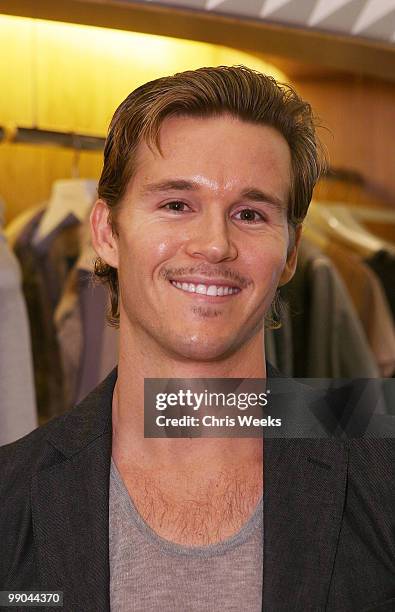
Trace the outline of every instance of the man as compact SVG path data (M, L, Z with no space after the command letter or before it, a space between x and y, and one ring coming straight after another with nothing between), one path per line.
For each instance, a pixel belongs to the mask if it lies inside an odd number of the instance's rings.
M110 284L112 321L120 325L119 368L73 411L1 451L2 547L0 578L1 589L62 590L66 611L145 610L241 610L294 611L391 610L395 600L393 524L390 491L380 472L391 474L391 445L386 441L298 440L266 440L263 448L262 438L144 438L144 378L264 378L276 375L264 361L262 325L279 288L294 275L302 222L321 168L311 109L293 90L244 67L199 69L148 83L130 94L116 111L108 133L98 199L91 215L93 242L99 256L95 272ZM264 535L262 521L262 496L265 508Z

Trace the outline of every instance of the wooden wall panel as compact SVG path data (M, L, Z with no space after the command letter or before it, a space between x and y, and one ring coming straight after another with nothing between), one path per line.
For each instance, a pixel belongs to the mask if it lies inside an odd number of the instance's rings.
M181 7L161 5L154 2L128 2L118 0L0 0L0 12L7 14L91 25L206 42L244 49L249 53L267 54L289 60L301 62L318 67L369 75L395 81L395 57L392 45L376 42L362 37L337 35L305 28L285 26L262 20L248 19L240 19L235 16L225 16L212 11L189 10Z
M5 18L0 15L0 82L1 86L0 105L0 123L5 122L9 124L20 123L29 125L32 121L33 77L33 70L31 50L32 46L32 20L17 18Z
M305 79L295 82L296 87L303 97L310 101L317 114L330 131L320 130L320 135L327 148L332 166L358 171L369 181L378 185L395 203L395 84L372 79L349 76L339 78L329 78L313 80Z
M211 44L87 26L5 16L0 15L0 75L2 90L0 101L0 126L16 125L104 136L114 111L127 94L142 83L160 76L205 65L231 64L244 63L282 79L286 76L267 62L243 52ZM7 203L6 217L7 223L25 208L48 198L53 180L71 176L73 152L52 148L15 145L0 143L0 194ZM99 178L101 166L101 154L87 153L80 158L80 175L89 178Z

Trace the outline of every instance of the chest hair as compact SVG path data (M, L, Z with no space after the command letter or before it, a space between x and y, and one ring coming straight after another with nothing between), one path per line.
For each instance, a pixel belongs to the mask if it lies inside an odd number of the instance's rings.
M184 545L207 545L219 542L237 533L253 513L262 494L263 482L262 463L249 468L236 468L218 473L211 478L200 479L198 473L194 474L180 471L173 478L168 474L154 473L136 466L124 468L120 467L121 475L136 508L144 520L157 534L166 539Z

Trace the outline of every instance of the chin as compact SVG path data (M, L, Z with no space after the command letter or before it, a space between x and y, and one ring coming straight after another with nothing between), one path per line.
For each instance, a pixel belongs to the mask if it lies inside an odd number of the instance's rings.
M227 357L227 356L233 352L231 347L235 346L229 342L229 338L225 340L223 339L197 335L190 337L185 337L177 339L178 341L174 342L174 338L171 347L173 352L180 357L187 360L198 361L217 361Z

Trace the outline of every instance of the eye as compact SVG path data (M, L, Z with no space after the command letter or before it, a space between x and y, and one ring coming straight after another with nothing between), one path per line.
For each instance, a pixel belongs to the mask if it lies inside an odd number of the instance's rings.
M249 208L245 208L237 212L235 216L237 219L242 221L246 223L257 223L265 221L265 217L260 213L259 213L255 210Z
M176 200L166 203L164 206L160 207L167 210L171 210L173 212L187 212L186 208L190 209L189 208L186 203L181 201Z

